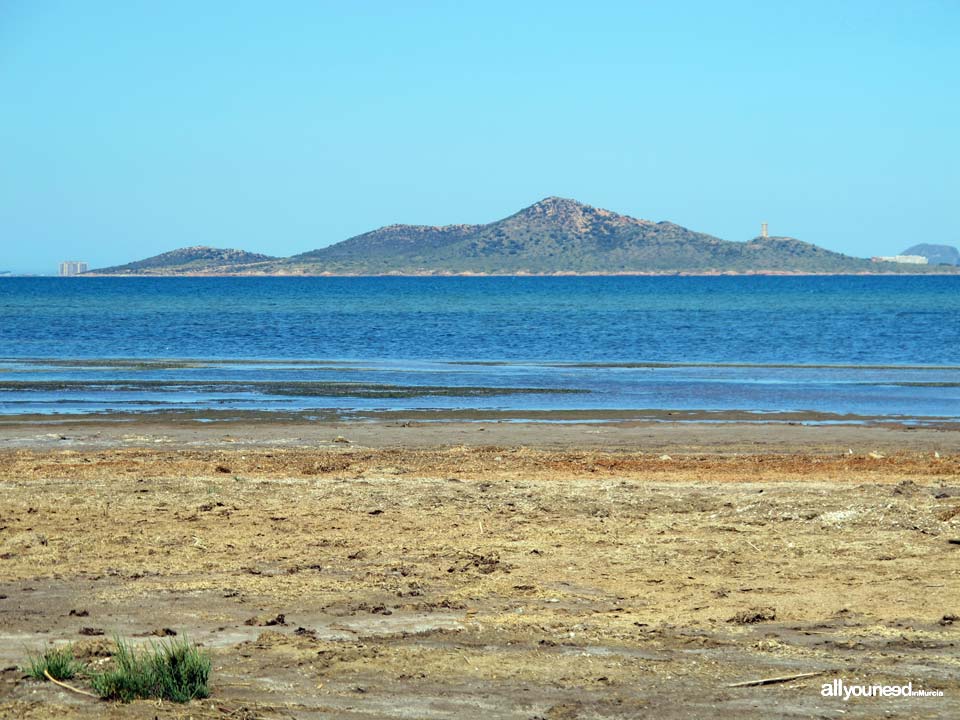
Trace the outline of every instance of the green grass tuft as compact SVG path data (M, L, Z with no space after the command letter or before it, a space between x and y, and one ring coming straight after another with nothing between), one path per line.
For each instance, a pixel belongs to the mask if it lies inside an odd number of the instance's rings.
M116 638L117 651L114 657L116 669L93 675L90 680L94 690L104 699L127 702L139 698L158 698L175 702L185 702L197 698L209 697L208 683L211 665L208 655L183 638L151 644L139 652L121 639Z
M75 659L71 646L47 649L41 655L30 655L29 664L25 669L29 676L35 679L43 681L47 680L45 672L57 680L68 680L86 671L86 665L82 662Z

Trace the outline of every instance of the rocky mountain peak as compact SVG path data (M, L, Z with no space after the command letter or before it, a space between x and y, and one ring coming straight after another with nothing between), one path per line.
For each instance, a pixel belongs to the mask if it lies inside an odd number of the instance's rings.
M572 199L550 196L522 210L510 219L541 225L547 224L560 229L580 233L589 233L598 225L610 226L646 225L648 221L640 220L588 205Z

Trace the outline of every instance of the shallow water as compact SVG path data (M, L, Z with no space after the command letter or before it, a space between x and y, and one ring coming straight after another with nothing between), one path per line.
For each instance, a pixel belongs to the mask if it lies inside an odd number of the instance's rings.
M564 278L3 278L0 288L0 414L61 413L204 409L361 412L413 409L577 410L745 410L759 413L805 411L897 419L960 418L960 277L594 277Z

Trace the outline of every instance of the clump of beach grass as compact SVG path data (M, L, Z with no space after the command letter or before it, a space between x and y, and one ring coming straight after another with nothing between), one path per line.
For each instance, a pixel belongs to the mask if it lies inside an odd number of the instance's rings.
M138 651L122 639L116 638L115 669L92 675L90 679L93 689L102 699L126 701L155 698L181 703L208 697L210 693L208 684L211 667L210 656L184 638L156 643L152 643Z
M159 699L182 703L208 697L210 693L208 682L212 664L208 654L182 637L174 640L153 642L138 650L120 637L115 639L116 649L112 656L113 667L100 672L92 671L88 665L75 657L72 646L57 647L29 657L29 663L24 669L30 677L42 681L51 680L61 686L78 693L107 700L131 701L137 699ZM88 680L96 695L63 682L76 677Z
M68 646L51 648L46 650L41 654L29 656L28 664L24 669L30 677L39 680L46 680L50 678L60 681L70 679L85 672L86 665L74 657L72 646Z

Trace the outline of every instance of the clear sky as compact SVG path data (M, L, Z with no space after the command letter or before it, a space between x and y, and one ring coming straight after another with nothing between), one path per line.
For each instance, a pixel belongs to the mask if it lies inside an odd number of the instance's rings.
M364 2L204 0L0 0L0 271L53 273L60 259L87 260L93 267L125 262L182 246L202 244L286 255L320 247L389 223L489 222L552 194L648 219L667 220L730 240L750 239L766 219L772 231L857 255L892 254L917 241L960 243L960 1L951 0L757 2L609 1Z

